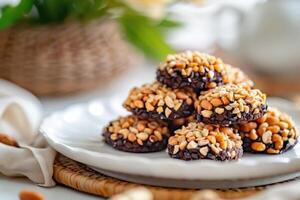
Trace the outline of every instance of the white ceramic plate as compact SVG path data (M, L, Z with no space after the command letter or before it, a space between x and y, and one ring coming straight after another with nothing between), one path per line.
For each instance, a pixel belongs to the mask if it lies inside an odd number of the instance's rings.
M70 158L94 167L111 172L134 175L167 179L204 180L223 180L254 179L282 175L296 172L300 170L300 145L296 145L294 149L281 155L267 155L245 154L239 161L219 162L209 160L193 161L188 162L169 158L165 151L154 153L141 154L129 153L118 151L103 143L101 135L102 128L111 120L118 116L128 113L121 107L122 100L115 98L98 100L87 104L81 104L72 106L67 109L55 113L45 119L41 127L41 131L49 142L57 151ZM293 116L297 125L300 126L300 111L293 107L290 102L280 99L271 99L269 101L269 105L277 107Z

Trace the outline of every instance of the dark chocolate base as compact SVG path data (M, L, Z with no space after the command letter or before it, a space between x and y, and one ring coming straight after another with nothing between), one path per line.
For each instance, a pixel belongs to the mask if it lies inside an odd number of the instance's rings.
M208 78L208 72L206 72L202 74L198 72L199 73L192 72L190 76L186 77L182 76L181 71L179 70L174 70L174 72L171 76L166 70L157 70L156 75L157 81L158 81L174 89L181 88L192 88L198 93L209 89L208 85L212 82L214 82L218 85L223 85L223 81L222 76L220 73L215 72L215 74L213 78L212 79Z
M266 150L261 152L255 151L251 148L251 144L255 142L261 142L261 139L256 140L252 140L249 138L245 137L241 139L243 140L243 146L244 152L252 153L257 154L268 154L270 153L267 153L267 149L271 148L275 149L275 143L265 144L266 146ZM298 140L296 140L296 142L292 145L288 143L290 142L284 140L283 147L278 153L279 154L283 153L293 148L298 142ZM269 155L273 155L273 154L271 154ZM276 154L274 154L275 155L278 155Z
M168 137L163 137L163 140L161 141L155 142L153 143L148 140L149 141L144 141L144 143L142 146L140 145L135 141L136 142L131 142L125 139L119 138L121 139L113 140L110 138L111 134L112 133L106 132L102 134L106 143L116 149L122 151L136 153L143 153L156 152L164 150L167 146L168 141Z
M236 160L237 160L242 157L243 153L243 150L244 149L235 147L230 150L223 151L222 150L218 156L210 152L205 156L204 156L200 153L198 148L196 149L189 149L181 150L177 153L176 154L172 154L173 150L174 150L174 146L170 145L168 145L168 152L171 158L179 159L187 161L196 160L208 159L217 161ZM236 153L236 157L233 159L230 158L230 156L228 156L228 152L232 152L235 151Z
M251 121L253 121L261 117L265 114L267 110L267 106L265 105L264 105L260 107L260 112L256 114L252 113L244 113L246 112L241 113L241 118L238 118L237 115L232 113L232 111L229 111L224 108L225 112L221 114L213 113L211 117L210 118L206 118L199 114L197 114L197 121L206 123L211 124L217 124L221 125L226 126L232 125L245 123Z
M170 132L171 135L174 135L174 132L182 127L184 125L177 125L172 123L172 122L171 120L168 124L168 128Z
M159 113L155 111L150 111L149 113L146 109L142 109L136 108L131 110L132 113L137 116L141 119L148 119L159 120L168 121L180 118L187 117L193 114L194 113L194 109L193 105L188 105L185 103L183 103L181 107L176 112L173 108L171 111L172 111L171 114L167 117L166 118L164 111L163 113Z

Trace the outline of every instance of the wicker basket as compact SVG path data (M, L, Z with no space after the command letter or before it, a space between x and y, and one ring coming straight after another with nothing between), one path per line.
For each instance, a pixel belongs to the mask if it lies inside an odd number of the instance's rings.
M68 22L63 24L51 25L19 25L1 32L0 33L0 77L13 82L29 90L37 95L58 95L90 89L105 83L114 75L118 74L133 64L136 59L135 53L127 42L123 40L117 25L113 22L105 20L86 23L74 22Z

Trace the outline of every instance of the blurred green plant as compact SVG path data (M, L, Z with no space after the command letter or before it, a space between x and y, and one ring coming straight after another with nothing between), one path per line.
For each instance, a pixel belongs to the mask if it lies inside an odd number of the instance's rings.
M159 19L152 18L129 6L125 1L119 0L20 0L19 4L15 6L7 5L0 8L0 30L8 28L24 21L29 21L33 23L45 24L54 23L62 23L68 20L77 20L86 21L99 18L111 18L117 21L130 42L147 55L152 58L161 60L168 54L173 52L173 50L165 39L165 32L170 29L179 26L179 23L166 17Z

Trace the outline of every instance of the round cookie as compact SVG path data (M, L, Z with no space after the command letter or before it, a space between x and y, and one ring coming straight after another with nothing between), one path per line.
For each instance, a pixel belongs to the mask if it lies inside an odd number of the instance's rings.
M254 121L238 126L243 140L244 151L247 152L257 153L274 154L279 154L288 150L292 148L296 145L297 141L299 135L294 123L291 118L286 114L275 109L269 107L266 114L262 117Z
M204 91L215 87L221 85L228 83L228 77L225 69L225 65L221 59L203 53L187 51L187 52L180 53L172 55L168 55L166 61L160 65L156 73L157 79L160 82L174 89L181 88L193 88L197 92Z
M243 154L242 143L241 137L237 134L237 130L232 128L226 127L222 127L215 125L207 125L202 123L190 122L187 127L183 126L182 128L175 131L175 135L170 137L168 141L168 152L170 157L178 159L187 160L192 160L207 159L223 161L228 160L236 160L240 158Z
M169 131L166 125L153 121L146 120L142 120L135 116L131 115L130 116L122 117L116 120L111 122L105 129L103 135L105 142L114 148L123 151L129 152L140 153L153 152L160 151L166 148L169 135Z
M204 92L199 96L197 101L195 101L195 105L197 116L197 120L201 122L212 124L218 124L226 126L234 124L238 124L243 123L254 120L261 117L265 114L267 108L266 101L266 95L257 89L252 89L248 87L244 87L241 85L227 84Z
M131 90L129 95L123 105L126 109L139 117L143 119L166 120L173 120L175 119L189 116L194 113L193 103L196 96L194 93L187 90L172 89L165 86L158 82L155 82L151 84L146 84L140 87L136 87Z
M254 88L254 82L241 70L240 69L227 64L225 64L225 68L227 72L228 76L228 82L232 84L240 85L244 87Z

